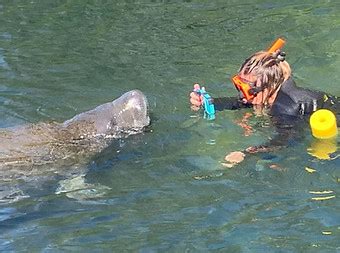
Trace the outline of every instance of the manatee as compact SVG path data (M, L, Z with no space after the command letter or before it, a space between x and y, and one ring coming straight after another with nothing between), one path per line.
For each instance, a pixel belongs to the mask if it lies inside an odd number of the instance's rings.
M8 128L0 129L0 183L9 183L22 178L29 180L30 178L38 175L45 176L48 172L59 173L63 170L67 170L71 168L75 170L82 166L77 166L78 163L86 163L86 159L101 151L110 145L114 139L121 138L125 138L130 135L140 133L150 124L147 99L141 91L137 90L131 90L113 101L101 105L89 111L81 113L62 123L53 122L47 123L30 124Z

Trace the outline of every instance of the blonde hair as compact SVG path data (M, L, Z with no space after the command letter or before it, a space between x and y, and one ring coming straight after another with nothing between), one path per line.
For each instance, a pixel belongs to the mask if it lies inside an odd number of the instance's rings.
M288 79L291 75L291 69L289 64L285 60L285 54L278 50L274 53L270 53L266 51L261 51L254 54L247 59L245 61L238 72L246 75L251 74L257 76L257 82L260 82L260 87L264 88L268 88L269 92L269 96L275 93L281 86L284 81Z

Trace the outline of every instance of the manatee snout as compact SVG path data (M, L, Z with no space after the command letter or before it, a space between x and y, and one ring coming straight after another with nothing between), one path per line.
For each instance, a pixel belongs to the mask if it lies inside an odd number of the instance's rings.
M125 130L131 129L136 130L141 129L150 124L150 120L148 112L148 102L146 97L141 91L137 90L133 90L124 94L119 98L112 102L112 107L113 123L115 127Z

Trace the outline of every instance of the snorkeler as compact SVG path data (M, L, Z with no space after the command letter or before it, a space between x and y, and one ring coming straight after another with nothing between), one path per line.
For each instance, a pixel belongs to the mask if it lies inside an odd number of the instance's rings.
M339 104L340 100L337 97L328 95L323 92L310 90L302 88L296 86L292 76L292 72L290 66L286 60L286 54L281 50L284 44L284 40L279 38L267 51L260 51L247 58L240 68L238 73L231 78L232 82L239 93L239 97L229 97L213 98L212 101L216 110L232 110L252 107L257 111L266 112L271 116L279 134L267 144L248 148L242 152L232 152L224 158L231 166L242 161L246 153L264 152L288 145L289 140L296 137L295 130L299 127L298 123L310 116L315 111L322 108L326 108L334 112L339 122L340 110ZM202 96L196 92L191 92L190 97L191 109L198 110L202 105ZM194 84L194 90L200 89L199 84Z

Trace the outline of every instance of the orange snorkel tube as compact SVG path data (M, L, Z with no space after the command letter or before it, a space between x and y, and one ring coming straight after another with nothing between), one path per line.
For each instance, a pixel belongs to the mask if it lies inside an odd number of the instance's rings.
M285 40L282 38L278 38L267 50L267 52L272 53L276 52L277 50L282 49L282 48L285 44Z

